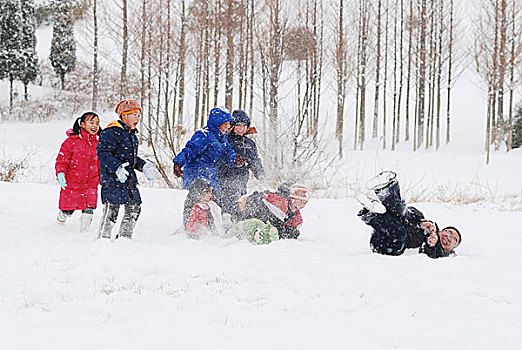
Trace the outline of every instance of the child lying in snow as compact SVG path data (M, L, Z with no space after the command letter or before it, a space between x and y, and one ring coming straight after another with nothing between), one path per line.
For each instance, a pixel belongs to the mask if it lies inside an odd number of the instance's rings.
M362 196L358 199L365 206L358 214L364 222L373 228L370 243L373 252L386 255L402 255L406 248L419 248L419 253L423 253L432 258L446 257L455 254L454 250L461 242L460 232L455 228L449 226L439 231L437 224L425 219L423 213L414 207L407 206L401 198L399 185L394 172L384 171L368 181L367 187L378 197L376 198Z

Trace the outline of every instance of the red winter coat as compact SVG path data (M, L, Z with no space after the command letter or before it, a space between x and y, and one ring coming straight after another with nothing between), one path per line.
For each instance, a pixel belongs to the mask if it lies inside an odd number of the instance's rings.
M62 144L56 160L55 168L57 173L64 172L67 184L66 188L61 190L60 194L59 207L60 210L82 210L88 207L96 208L97 204L97 192L100 181L100 169L96 149L98 142L97 135L91 135L82 128L80 135L71 135L72 130L67 131L68 138Z
M193 207L189 218L186 225L185 230L188 233L197 236L209 233L210 229L209 220L209 213L210 209L208 204L196 203Z

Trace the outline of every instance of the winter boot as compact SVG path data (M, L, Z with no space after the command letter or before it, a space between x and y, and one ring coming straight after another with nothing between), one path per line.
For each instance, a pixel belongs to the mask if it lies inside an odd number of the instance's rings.
M90 227L93 217L94 214L90 213L82 213L81 217L80 218L80 232L83 233L88 231Z
M367 181L367 189L373 191L377 191L386 187L387 186L396 179L397 175L395 172L389 171L382 171L382 172Z
M405 202L401 198L399 182L396 178L397 174L391 171L384 171L368 181L367 185L368 189L374 192L379 200L386 209L387 212L393 214L398 218L404 216L406 208Z
M361 194L357 196L357 200L370 212L378 214L383 214L386 212L386 208L373 192L370 192L366 194Z
M67 219L68 218L72 215L72 211L70 214L67 212L65 212L61 210L58 212L57 219L57 223L61 225L64 225Z
M104 204L103 210L103 214L101 220L99 229L98 238L106 238L110 239L112 231L117 219L119 210L120 204L112 203L108 202Z
M122 222L120 226L119 232L116 238L122 237L132 239L133 233L134 228L136 224L141 211L141 207L133 202L130 204L125 204L125 210Z

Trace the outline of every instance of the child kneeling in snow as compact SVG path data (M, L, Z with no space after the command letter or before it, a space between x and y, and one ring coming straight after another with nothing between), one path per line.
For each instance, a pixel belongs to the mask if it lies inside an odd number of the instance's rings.
M222 230L222 225L221 208L213 201L211 184L209 180L199 178L194 180L189 187L189 193L188 197L194 202L185 226L185 231L190 238L194 238L196 239L204 235L213 234L221 234Z
M358 214L365 223L373 228L370 243L373 252L385 255L402 255L406 248L419 248L419 252L427 255L431 258L437 258L455 255L454 249L461 243L461 234L456 228L449 226L439 231L437 224L425 219L423 213L414 207L406 205L401 198L399 185L394 172L384 171L369 180L367 185L368 189L373 192L372 197L360 196L359 201L365 206ZM373 198L374 193L377 198Z
M93 112L87 112L75 120L73 127L67 131L68 138L62 144L56 160L55 167L57 179L61 188L60 195L57 222L61 224L65 224L67 218L71 217L75 210L82 210L82 215L80 219L80 232L87 232L92 221L94 209L97 207L97 192L100 181L100 169L96 149L98 142L98 136L101 130L99 126L100 121L98 115Z

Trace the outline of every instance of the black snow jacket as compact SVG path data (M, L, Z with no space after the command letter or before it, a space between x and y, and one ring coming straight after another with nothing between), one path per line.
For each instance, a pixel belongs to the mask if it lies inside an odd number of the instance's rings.
M229 188L242 189L246 190L249 177L249 170L252 170L254 176L257 179L264 177L264 171L261 160L258 155L257 147L254 141L245 135L240 136L232 132L226 136L227 140L234 152L246 160L245 165L241 167L236 167L230 166L222 162L219 164L217 177L221 188Z

